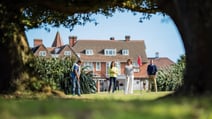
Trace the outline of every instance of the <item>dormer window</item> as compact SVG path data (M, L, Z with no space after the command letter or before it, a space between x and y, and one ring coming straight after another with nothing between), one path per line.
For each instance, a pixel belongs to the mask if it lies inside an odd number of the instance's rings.
M127 49L123 49L122 51L122 55L129 55L129 50Z
M39 56L46 56L46 51L39 51Z
M71 56L71 51L64 51L64 55L67 56Z
M105 49L104 52L105 55L108 56L116 56L116 49Z
M85 52L86 55L93 55L93 50L91 49L86 49Z
M57 54L58 54L58 53L60 50L60 48L55 48L54 53Z

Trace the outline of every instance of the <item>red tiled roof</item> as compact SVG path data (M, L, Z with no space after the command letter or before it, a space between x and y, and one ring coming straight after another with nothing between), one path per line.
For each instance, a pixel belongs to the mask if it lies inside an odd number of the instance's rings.
M176 63L173 62L173 61L166 57L160 57L156 58L147 58L150 59L148 60L153 59L154 64L160 69L166 68Z
M80 58L84 61L91 61L89 62L98 61L105 62L115 60L115 61L126 62L127 59L129 58L135 61L137 61L137 57L140 56L141 56L143 64L144 63L148 62L147 56L146 56L144 40L132 40L128 41L122 40L77 40L77 41L73 47L76 53L80 53ZM113 49L115 48L117 52L116 55L117 56L105 56L104 53L104 49ZM85 52L86 49L92 49L94 54L92 55L86 55ZM128 56L122 55L122 51L123 49L127 49L129 50L129 54Z

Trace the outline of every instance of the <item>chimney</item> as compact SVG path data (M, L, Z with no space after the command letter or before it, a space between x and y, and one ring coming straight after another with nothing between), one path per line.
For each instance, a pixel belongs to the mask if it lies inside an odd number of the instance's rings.
M130 41L130 36L128 35L125 36L125 41Z
M159 58L159 52L156 52L155 54L155 58Z
M72 48L73 47L77 40L77 37L75 36L70 36L69 39L69 44Z
M42 39L34 39L34 47L38 46L39 45L43 44L42 41Z
M115 40L115 38L114 37L110 37L110 40Z

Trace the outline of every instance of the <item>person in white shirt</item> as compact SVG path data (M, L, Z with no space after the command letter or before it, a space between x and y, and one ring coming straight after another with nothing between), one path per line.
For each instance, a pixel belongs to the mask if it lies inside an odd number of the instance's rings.
M124 73L126 77L125 84L125 89L124 93L127 94L133 94L133 87L134 77L134 73L133 69L134 71L133 67L134 68L132 64L132 60L130 59L128 59L127 61L127 65L126 63L124 70Z

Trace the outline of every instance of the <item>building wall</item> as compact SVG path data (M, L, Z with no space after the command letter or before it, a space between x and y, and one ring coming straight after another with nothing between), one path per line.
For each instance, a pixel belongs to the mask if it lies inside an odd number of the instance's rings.
M93 63L94 68L94 72L97 74L100 74L101 80L99 84L100 86L100 91L108 91L109 81L110 80L106 76L106 62L102 62L101 65L101 71L96 71L96 62ZM148 88L148 83L147 79L135 78L140 75L138 74L140 73L135 72L134 75L135 76L133 84L134 87L132 88L135 90L147 90ZM118 76L117 79L119 82L119 88L117 89L124 91L125 83L125 78L126 78L124 74L124 68L126 64L125 62L122 62L120 63L121 67L121 76ZM106 80L102 80L103 77ZM145 69L140 69L143 70ZM147 85L144 85L145 84Z
M35 56L39 56L39 52L42 51L46 51L46 56L44 57L48 58L52 57L51 56L47 50L45 49L47 48L41 47L40 46L39 50L37 50L34 54Z
M64 52L66 51L70 51L71 53L70 57L71 55L72 57L73 53L70 49L71 48L66 47L60 52L59 57L61 58L65 57Z

